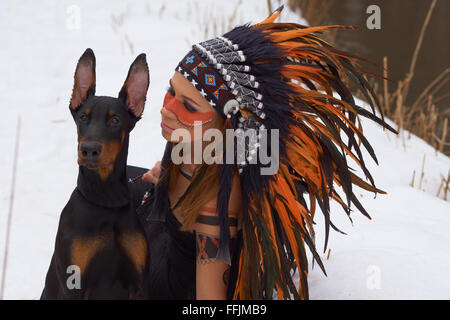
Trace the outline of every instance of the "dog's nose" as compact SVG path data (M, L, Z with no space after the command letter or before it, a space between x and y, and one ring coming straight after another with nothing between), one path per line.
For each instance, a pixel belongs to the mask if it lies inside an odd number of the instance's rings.
M101 144L94 142L86 142L81 144L80 150L83 156L86 160L97 160L101 152L101 148L102 148Z

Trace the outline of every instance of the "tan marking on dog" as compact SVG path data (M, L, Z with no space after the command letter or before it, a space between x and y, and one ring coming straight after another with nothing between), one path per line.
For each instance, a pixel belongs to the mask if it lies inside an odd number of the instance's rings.
M142 234L139 233L135 234L123 234L118 236L118 241L120 245L124 248L127 254L133 262L138 272L142 275L146 264L147 254L148 256L147 242L145 236Z
M80 269L81 274L83 274L92 259L99 251L103 249L107 242L109 237L105 235L101 235L96 237L79 237L74 239L71 245L70 251L71 255L71 264L78 266Z
M99 167L97 170L102 180L102 181L106 181L113 169L117 156L120 152L123 146L125 138L125 131L122 131L121 137L120 141L112 141L102 144L102 150L98 159L98 163Z
M88 115L90 115L91 111L91 109L89 108L85 110L85 114Z
M77 150L78 152L78 162L77 160L78 165L81 165L82 163L82 159L83 159L81 151L81 145L82 141L80 137L77 138L78 144Z
M82 300L83 299L84 300L89 300L90 290L90 288L87 288L84 293L83 296Z
M113 141L102 143L102 150L98 159L98 168L96 169L100 176L103 182L107 180L114 167L117 156L120 152L123 146L124 141L126 135L124 129L121 134L120 141ZM83 142L79 137L78 140L78 163L80 166L83 162L83 157L81 151L81 146Z
M108 113L109 116L112 117L116 114L115 113L114 110L109 110Z

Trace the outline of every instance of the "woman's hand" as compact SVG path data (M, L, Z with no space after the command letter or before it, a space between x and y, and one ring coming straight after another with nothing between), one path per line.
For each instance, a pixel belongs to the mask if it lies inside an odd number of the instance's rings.
M145 173L142 177L143 180L150 183L157 184L157 182L158 182L161 170L161 161L157 161L152 169Z

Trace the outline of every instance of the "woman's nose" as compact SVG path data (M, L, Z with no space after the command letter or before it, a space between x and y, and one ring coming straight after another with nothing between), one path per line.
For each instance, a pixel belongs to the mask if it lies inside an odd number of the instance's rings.
M174 120L175 119L175 115L169 110L166 109L164 105L163 106L160 111L160 112L162 116L162 117Z
M166 108L166 106L176 103L176 99L173 95L168 92L167 92L164 99L163 104L163 106L160 112L162 116L163 117L172 120L176 120L177 118L177 116L171 111Z

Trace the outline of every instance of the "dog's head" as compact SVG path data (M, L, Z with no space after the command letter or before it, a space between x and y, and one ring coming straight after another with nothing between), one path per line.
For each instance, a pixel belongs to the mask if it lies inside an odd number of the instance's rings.
M128 143L128 135L142 115L144 108L149 82L149 72L145 54L140 54L131 65L126 79L119 93L118 98L101 96L95 96L95 57L92 49L87 49L80 58L75 71L73 91L70 102L70 110L77 126L78 140L78 164L92 170L97 170L104 181L113 169L117 157Z

